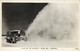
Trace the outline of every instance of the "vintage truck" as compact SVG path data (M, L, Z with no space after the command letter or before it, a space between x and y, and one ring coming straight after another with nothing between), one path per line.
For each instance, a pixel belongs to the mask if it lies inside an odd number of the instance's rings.
M24 40L26 41L27 39L26 35L25 37L25 32L22 30L9 30L11 31L7 31L6 41L9 43L16 43L17 41Z

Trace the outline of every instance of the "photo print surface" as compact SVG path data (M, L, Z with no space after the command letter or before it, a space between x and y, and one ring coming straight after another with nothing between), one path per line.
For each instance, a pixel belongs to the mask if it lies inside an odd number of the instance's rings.
M77 29L78 25L78 3L2 3L2 46L5 47L77 47L78 45Z

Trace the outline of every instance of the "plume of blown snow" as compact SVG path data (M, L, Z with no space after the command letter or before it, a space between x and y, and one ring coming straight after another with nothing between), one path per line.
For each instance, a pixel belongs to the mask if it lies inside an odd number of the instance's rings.
M72 4L67 3L69 4L65 3L67 4L56 3L52 4L54 3L49 3L51 4L46 5L38 14L27 30L24 32L26 32L26 36L28 36L28 40L33 40L38 41L36 40L40 41L41 39L44 40L42 39L47 40L59 40L66 39L70 39L74 38L75 34L74 36L76 30L77 24L77 20L78 8L77 10L78 6L77 4L70 3Z

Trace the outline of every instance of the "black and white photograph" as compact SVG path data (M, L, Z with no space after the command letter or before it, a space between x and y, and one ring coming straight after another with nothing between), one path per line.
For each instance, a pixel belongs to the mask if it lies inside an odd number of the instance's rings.
M71 47L69 48L78 47L78 22L79 8L79 4L77 3L47 3L49 2L43 3L31 3L33 2L29 3L31 2L27 3L14 3L16 2L10 3L6 2L2 2L2 47L30 47L30 48L34 47L38 47L53 48L51 47L56 48L58 48L63 47L63 48L67 47L65 48Z

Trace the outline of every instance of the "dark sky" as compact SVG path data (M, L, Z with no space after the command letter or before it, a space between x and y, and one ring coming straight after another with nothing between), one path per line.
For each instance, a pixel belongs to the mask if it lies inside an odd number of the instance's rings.
M3 22L5 20L7 25L10 30L13 29L20 29L24 30L28 28L28 26L34 19L40 10L46 5L48 4L46 3L2 3L2 18L4 18ZM4 28L5 28L5 27L4 26Z

